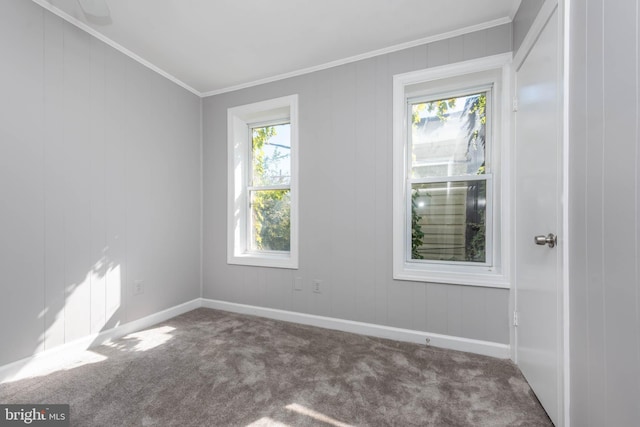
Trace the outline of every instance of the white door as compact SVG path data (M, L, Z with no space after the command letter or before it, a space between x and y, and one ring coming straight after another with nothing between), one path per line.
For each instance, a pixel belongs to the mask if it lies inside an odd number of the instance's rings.
M518 314L518 325L516 329L516 354L518 365L553 422L557 425L562 422L561 410L562 406L562 303L562 206L561 202L562 168L562 115L561 62L559 56L559 29L558 12L556 9L523 62L516 70L517 108L515 130L515 142L516 162L515 168L516 238L515 272L516 306ZM545 244L545 238L551 233L558 236L558 244L552 248ZM534 236L540 236L537 245L534 241Z

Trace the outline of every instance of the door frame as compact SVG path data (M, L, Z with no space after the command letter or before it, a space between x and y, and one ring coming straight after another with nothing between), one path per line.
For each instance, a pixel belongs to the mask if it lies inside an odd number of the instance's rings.
M568 120L569 115L568 92L570 88L569 49L570 10L571 0L545 0L538 14L515 55L512 64L511 86L514 91L514 111L516 107L516 74L535 45L541 33L557 10L558 40L558 63L561 68L559 74L559 85L561 97L558 122L560 127L559 134L561 145L560 159L559 163L562 194L558 201L561 205L560 214L561 230L558 230L562 262L559 273L561 306L557 325L560 336L558 348L560 359L558 377L559 381L558 406L560 413L558 418L561 426L570 427L570 334L569 279L569 246L570 241L568 221L569 202L569 143ZM518 364L518 338L515 315L518 308L518 287L514 276L514 285L510 303L514 313L514 321L511 336L511 355L514 362ZM513 118L512 141L515 141L515 129L516 117ZM515 256L511 270L515 272ZM510 162L515 165L515 153ZM515 202L515 193L511 199ZM512 211L516 212L514 205Z

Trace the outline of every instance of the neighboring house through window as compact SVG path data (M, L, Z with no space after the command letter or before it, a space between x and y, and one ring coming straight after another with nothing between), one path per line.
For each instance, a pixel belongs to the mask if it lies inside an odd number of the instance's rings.
M394 76L394 278L399 279L503 287L508 285L509 205L507 173L508 146L503 141L509 133L507 124L509 113L504 111L508 79L507 66L510 59L508 55L491 57Z
M232 108L228 110L229 187L228 192L228 263L271 267L298 268L297 215L297 94L286 97Z

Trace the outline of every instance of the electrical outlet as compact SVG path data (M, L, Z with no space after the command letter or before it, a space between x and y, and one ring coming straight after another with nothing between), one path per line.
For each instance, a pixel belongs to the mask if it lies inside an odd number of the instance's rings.
M322 282L323 281L315 279L317 280L314 280L312 285L312 289L314 293L322 293Z
M136 280L134 281L133 294L136 295L140 295L144 293L144 285L142 280Z
M294 290L299 291L303 290L303 278L301 277L295 277L294 280Z

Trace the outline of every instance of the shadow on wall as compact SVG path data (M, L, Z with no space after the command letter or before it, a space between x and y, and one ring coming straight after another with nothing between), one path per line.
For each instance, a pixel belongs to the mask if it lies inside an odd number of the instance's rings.
M65 285L63 298L54 298L38 318L45 317L45 332L40 338L40 342L44 342L46 349L108 329L118 324L118 312L122 306L123 286L123 277L120 264L105 255L94 263L87 271L76 279ZM84 324L74 324L75 320Z
M39 311L35 304L28 305L26 309L33 310L34 324L43 325L40 336L32 342L30 348L26 346L28 336L20 343L13 343L23 347L13 349L19 360L11 353L0 350L0 366L8 363L4 377L12 378L31 371L33 367L43 366L43 358L38 357L43 349L47 354L47 358L52 357L51 350L64 344L71 344L74 350L86 349L95 344L96 334L116 327L127 320L124 311L124 273L121 261L108 257L108 248L104 248L103 255L82 272L74 275L68 266L61 267L68 279L60 280L55 290L51 278L47 277L45 296L45 308ZM19 334L27 334L26 330L19 325L6 323L0 327L16 329ZM60 359L53 356L51 360L55 364ZM10 345L2 348L10 349Z

